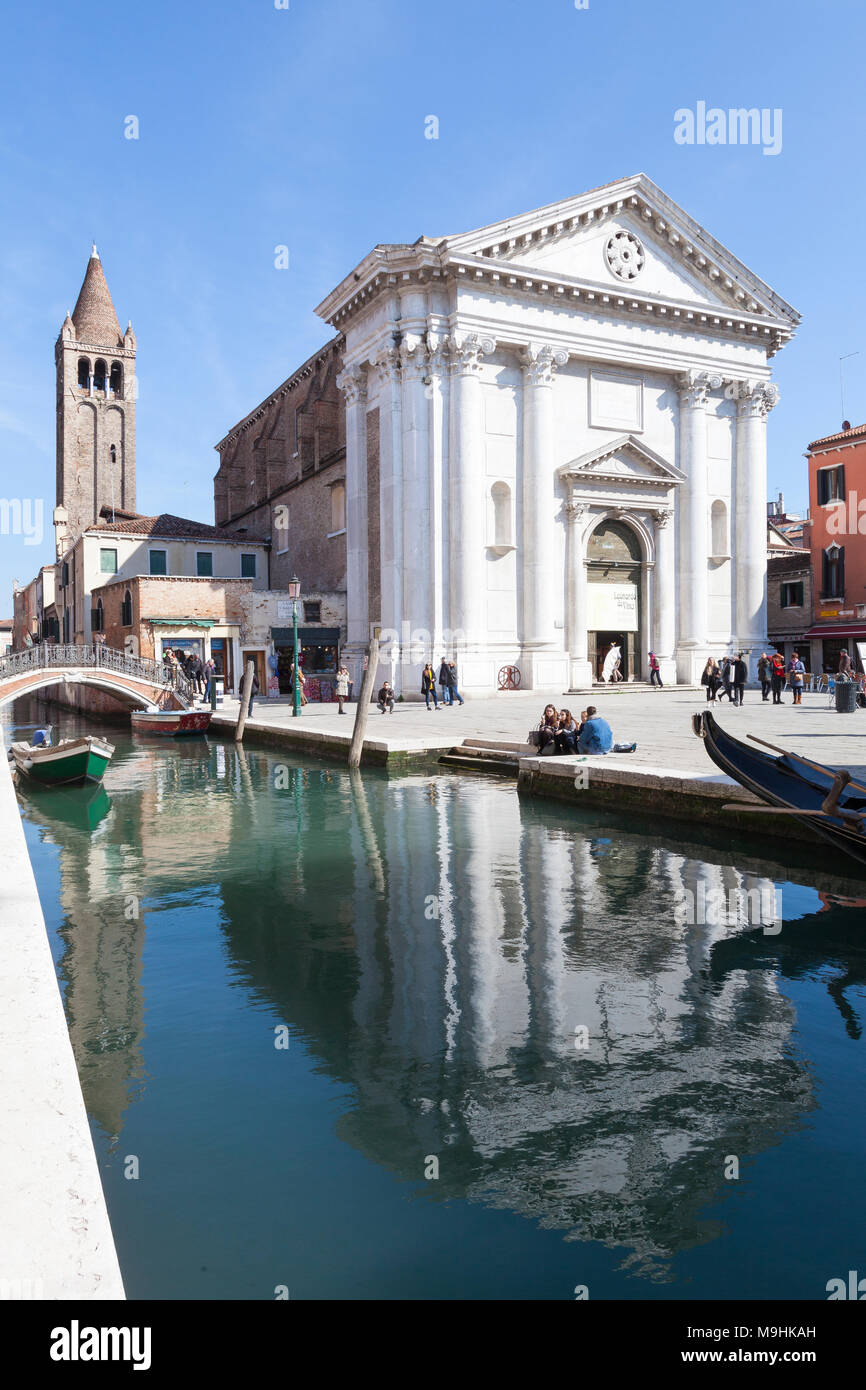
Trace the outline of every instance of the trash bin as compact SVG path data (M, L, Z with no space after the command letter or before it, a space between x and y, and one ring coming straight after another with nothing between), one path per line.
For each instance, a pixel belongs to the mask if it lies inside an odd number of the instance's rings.
M857 700L858 684L850 680L843 681L837 678L835 689L835 707L837 712L844 713L856 712L857 707Z

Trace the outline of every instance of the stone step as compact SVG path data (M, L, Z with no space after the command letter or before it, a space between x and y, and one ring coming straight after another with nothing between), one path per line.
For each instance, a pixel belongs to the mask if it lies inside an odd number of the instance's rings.
M525 756L532 750L532 745L520 742L498 741L468 738L455 751L464 752L481 757L488 755L506 755Z
M438 759L439 765L443 765L488 774L507 776L516 779L519 771L519 763L517 759L509 760L502 758L476 756L461 754L455 751L443 755Z

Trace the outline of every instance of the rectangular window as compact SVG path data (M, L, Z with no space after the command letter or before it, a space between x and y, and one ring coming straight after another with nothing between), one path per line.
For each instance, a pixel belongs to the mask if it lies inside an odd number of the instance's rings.
M69 567L68 562L63 562L61 573L61 584L60 586L62 589L67 587L69 582Z
M845 498L844 465L840 464L833 467L819 469L817 475L817 500L819 505L824 505Z
M132 600L131 595L128 590L124 596L121 607L121 624L124 628L132 626Z
M160 549L152 549L149 553L149 571L151 575L159 576L163 576L167 575L167 551Z
M344 483L335 483L331 489L331 534L333 535L345 530L346 526L346 491Z
M845 589L844 580L844 547L833 547L823 553L822 562L822 598L844 598Z
M782 584L781 589L781 608L803 607L804 591L803 581L797 582L787 582Z
M241 578L256 578L257 568L257 557L255 553L241 553Z
M321 623L321 601L305 601L303 605L304 613L304 621L308 623Z
M213 556L211 552L197 552L196 559L196 571L198 577L213 577Z
M117 549L102 548L100 551L100 568L102 573L116 574L117 570Z

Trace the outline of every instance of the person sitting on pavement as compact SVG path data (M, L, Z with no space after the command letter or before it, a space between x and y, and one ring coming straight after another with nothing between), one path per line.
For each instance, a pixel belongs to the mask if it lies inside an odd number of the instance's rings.
M589 706L586 712L587 716L578 741L578 752L582 754L606 754L611 751L621 753L636 751L637 743L614 743L611 727L603 717L599 716L596 707Z
M564 709L559 713L554 741L557 754L561 755L574 754L577 748L577 725L568 709Z
M389 682L385 681L383 685L379 690L377 699L379 708L383 715L387 712L393 714L394 710L395 698L393 689Z
M548 704L545 708L540 722L538 726L537 746L542 754L550 744L554 744L558 727L558 714L556 709L552 704Z

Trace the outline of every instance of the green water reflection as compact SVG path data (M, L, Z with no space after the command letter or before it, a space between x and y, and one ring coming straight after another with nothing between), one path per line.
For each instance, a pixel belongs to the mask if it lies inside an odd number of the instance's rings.
M849 1268L851 1231L864 1207L857 1174L864 1152L863 1124L845 1094L862 1081L863 887L571 812L520 803L511 785L425 772L389 780L214 742L134 741L120 729L104 788L89 796L21 794L75 1050L127 1283L133 1296L270 1297L288 1259L294 1297L568 1297L579 1279L598 1297L821 1297L825 1280ZM699 889L782 889L783 921L770 934L755 924L689 925L681 903ZM123 1159L141 1153L146 1182L124 1181ZM279 1025L289 1027L288 1052L274 1046ZM740 1179L725 1179L728 1158L739 1158Z

